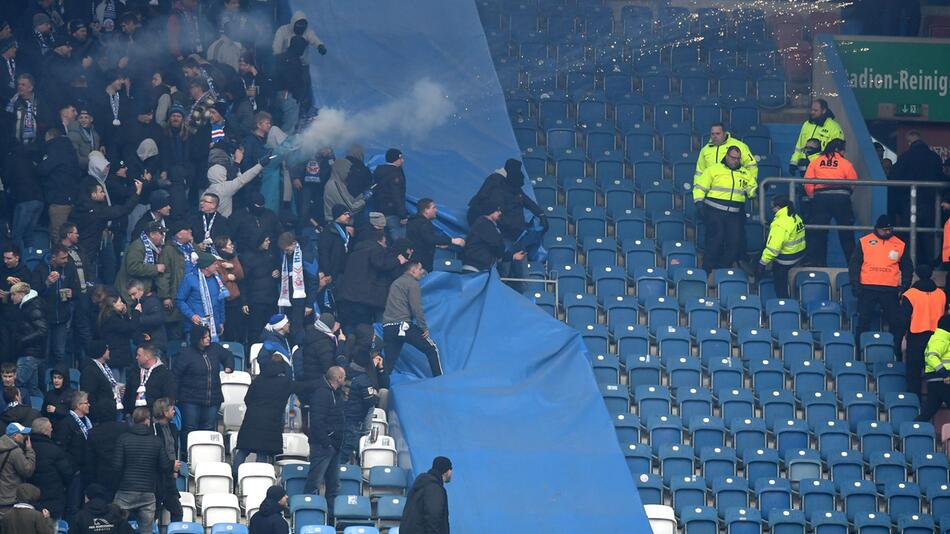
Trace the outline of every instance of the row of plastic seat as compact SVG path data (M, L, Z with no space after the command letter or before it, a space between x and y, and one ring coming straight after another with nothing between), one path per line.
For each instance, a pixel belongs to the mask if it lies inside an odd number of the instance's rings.
M205 529L200 523L186 522L177 522L169 524L167 534L205 534ZM236 523L219 523L211 527L210 534L248 534L248 526ZM295 534L336 534L337 528L325 525L304 525ZM380 534L380 530L374 527L364 526L350 526L343 529L343 534ZM388 529L388 534L398 534L399 526Z

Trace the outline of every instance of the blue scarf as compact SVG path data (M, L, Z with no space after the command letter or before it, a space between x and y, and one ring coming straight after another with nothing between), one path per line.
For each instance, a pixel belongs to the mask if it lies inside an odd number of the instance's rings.
M197 275L199 284L199 291L201 296L202 304L207 321L206 325L210 332L212 342L218 342L217 323L214 312L214 307L210 293L210 289L208 285L207 278L199 269L195 274ZM215 283L218 284L219 291L218 298L221 298L224 288L217 276L214 276Z
M143 263L153 265L156 263L156 257L159 252L155 246L148 237L147 232L143 230L139 237L142 242L144 247L144 258Z
M346 252L349 252L349 246L350 236L343 226L338 223L334 223L334 226L337 232L340 236L343 241Z
M186 274L192 270L197 266L193 263L192 258L195 253L194 248L192 244L181 244L176 240L172 241L181 252L184 256L185 260L185 272Z

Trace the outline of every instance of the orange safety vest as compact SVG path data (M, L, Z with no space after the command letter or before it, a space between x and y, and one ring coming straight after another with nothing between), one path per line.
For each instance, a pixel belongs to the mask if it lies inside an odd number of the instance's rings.
M946 307L946 296L943 290L937 288L931 292L925 292L915 288L910 288L903 295L911 304L913 308L910 324L910 333L932 332L936 330L939 319L944 315Z
M944 226L944 230L942 250L942 262L950 262L950 219L949 217Z
M895 287L900 286L901 276L899 261L904 252L905 246L904 242L895 236L884 241L872 232L861 238L860 242L864 258L860 273L860 283L864 285L871 285Z
M851 162L839 154L835 154L830 157L821 155L810 162L805 174L805 178L845 180L857 180L858 176ZM850 195L853 186L829 184L807 184L803 187L810 198L817 192L827 190Z

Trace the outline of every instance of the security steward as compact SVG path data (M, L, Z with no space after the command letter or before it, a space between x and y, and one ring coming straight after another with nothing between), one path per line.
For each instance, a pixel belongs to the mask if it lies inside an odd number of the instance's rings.
M924 365L924 350L931 336L937 328L938 322L946 311L946 293L932 281L933 267L925 263L916 266L917 281L903 295L900 302L907 327L906 338L907 342L904 361L906 368L907 390L920 396L921 388L921 375Z
M828 224L834 219L838 225L854 225L855 219L851 201L851 197L854 187L846 182L858 179L853 164L842 156L845 149L845 141L841 139L832 139L826 146L821 155L810 162L805 174L805 178L839 180L841 184L814 184L806 183L804 187L807 196L812 198L810 213L810 223L824 225ZM827 266L827 230L816 230L811 231L810 263L817 266ZM848 262L855 248L853 231L849 230L839 230L838 235L841 247Z
M790 298L788 281L789 271L803 259L806 250L805 229L804 224L796 212L793 204L785 195L774 198L771 205L774 215L765 246L762 252L758 267L760 271L766 269L771 265L772 269L775 291L778 298Z
M821 144L820 149L824 149L828 142L834 139L846 139L839 124L835 121L833 112L829 109L827 101L823 99L815 99L812 103L810 110L809 119L804 122L795 145L795 150L790 158L789 169L790 175L795 176L798 169L798 162L805 157L804 148L808 139L817 138Z
M722 161L709 167L694 181L693 195L697 216L706 226L704 269L710 272L714 269L731 266L740 259L744 245L742 238L745 219L745 202L755 196L757 183L755 176L741 164L742 152L736 145L728 148Z
M876 307L881 306L883 318L894 335L895 355L900 353L900 342L903 318L899 306L899 295L905 288L909 288L913 275L913 266L904 242L893 234L893 225L889 216L885 214L879 217L873 231L860 239L860 246L856 248L849 264L849 276L853 291L858 300L858 319L857 332L858 336L869 329L872 315Z
M915 420L921 422L930 421L943 404L950 407L950 315L945 315L939 319L937 328L927 344L925 351L924 380L926 380L928 393L920 414Z
M732 136L726 129L722 121L711 124L709 141L701 150L697 160L694 181L699 178L706 169L722 161L728 149L734 146L739 148L742 154L741 165L749 172L753 178L757 179L758 170L757 161L746 144Z

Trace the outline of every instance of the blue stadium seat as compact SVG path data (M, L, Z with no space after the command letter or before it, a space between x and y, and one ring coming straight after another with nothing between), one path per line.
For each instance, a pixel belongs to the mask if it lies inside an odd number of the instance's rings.
M779 455L776 450L767 448L761 448L759 449L746 449L741 452L745 476L749 480L754 483L760 479L778 478L779 470Z
M554 153L554 157L555 175L562 183L567 180L581 178L586 176L586 156L581 150L572 148L565 148Z
M618 346L618 353L625 355L633 354L638 355L647 354L649 351L650 339L649 330L644 326L633 324L627 324L613 329L613 334Z
M655 219L672 211L674 202L673 187L671 182L658 179L654 179L638 184L644 198L645 211L650 218ZM683 235L665 235L659 234L655 237L661 242L665 239L684 239Z
M686 107L682 102L677 99L671 100L667 94L665 99L656 102L654 105L654 126L659 132L664 133L669 131L674 128L680 128L679 124L684 121L686 114Z
M745 418L743 419L735 419L730 424L729 429L733 437L733 446L738 451L742 451L754 449L765 449L767 429L765 422L760 418Z
M632 92L633 88L633 78L630 74L621 72L609 72L605 74L603 82L605 94L609 100L614 101ZM616 114L619 122L621 122L621 116L626 121L621 124L627 124L644 121L644 117L642 104L628 102L621 104L617 104Z
M673 507L677 514L681 514L685 510L705 505L706 499L706 483L703 478L694 476L675 477L670 484Z
M823 349L823 354L827 367L832 368L846 361L854 360L855 354L855 341L853 336L850 332L844 331L836 332L822 332L820 335L820 342Z
M656 267L656 247L655 242L651 239L636 238L632 239L624 239L623 235L619 234L621 242L621 250L626 262L628 275L635 278L636 274L647 269ZM631 223L638 220L630 219Z
M605 311L608 326L616 338L618 334L617 329L622 328L628 325L636 325L638 320L638 310L639 306L635 297L629 296L614 296L609 298L601 297L600 302Z
M844 510L850 520L855 521L855 526L860 529L858 517L861 513L877 509L877 495L874 483L866 480L857 479L847 483L839 484L839 488L844 506ZM887 520L888 533L891 521Z
M597 313L598 307L596 298L594 296L582 293L578 293L571 295L565 295L563 298L563 303L566 313L565 322L574 328L581 329L590 324L596 324L598 315Z
M792 330L780 330L778 333L778 345L780 357L783 361L785 367L790 369L793 364L813 359L814 355L813 336L809 333L804 331Z
M660 377L661 375L659 360L654 356L643 354L637 355L631 354L626 357L625 364L628 375L628 383L631 389L635 391L640 386L660 385L661 381Z
M722 447L702 447L699 454L701 471L708 485L712 486L716 480L723 478L735 478L737 470L737 457L735 449Z
M604 266L591 269L592 277L595 293L598 297L602 299L621 296L625 296L627 291L626 284L626 278L623 269L614 265L615 266Z
M894 339L892 334L888 332L863 332L860 337L860 345L862 349L863 357L864 361L871 363L893 361L895 360L894 349Z
M750 495L749 488L749 483L747 479L736 477L726 477L712 480L712 491L719 517L724 517L726 510L737 508L743 508L749 506Z
M772 358L773 354L772 337L767 329L755 329L741 330L737 333L737 340L740 350L740 357L744 362L748 362Z
M919 414L920 402L918 396L912 393L901 393L886 393L884 396L884 407L888 414L888 420L894 425L899 427L906 422L912 422Z
M538 111L540 121L544 124L554 124L557 120L567 121L569 113L569 109L574 105L568 98L560 98L556 95L549 98L544 98L538 102Z
M708 104L702 104L693 106L691 110L692 116L692 125L695 130L704 130L712 124L723 120L723 108L716 102Z
M608 132L591 132L588 136L588 150L593 166L595 182L603 188L615 181L623 182L625 178L625 165L622 152L604 148L610 145L612 133ZM633 207L633 202L623 207Z
M869 510L858 510L853 517L854 531L857 534L890 534L892 524L890 518L886 513L877 512L873 507ZM867 501L866 497L860 500L862 503Z
M739 419L746 419L754 416L754 396L750 390L737 388L727 388L717 389L717 400L723 420L729 422Z
M759 510L752 508L736 508L726 511L725 518L726 530L728 534L760 534L763 528L762 519Z
M544 245L548 252L548 266L552 269L559 269L564 266L577 263L577 243L575 238L565 235L546 235L544 241Z
M671 94L671 86L670 77L665 74L649 74L641 77L641 92L648 100L653 101L659 100L665 95Z
M556 269L552 269L551 275L558 280L558 288L560 297L562 302L569 296L587 293L587 276L585 270L580 265L566 265Z
M842 316L842 312L839 304L833 301L812 301L806 304L806 309L808 317L809 328L812 332L820 335L826 332L835 332L841 330Z
M766 301L765 308L767 323L774 333L789 330L801 330L800 311L800 306L797 300L791 299L771 299Z
M948 483L948 460L945 454L924 453L916 456L911 456L905 449L905 455L912 458L912 468L915 474L914 479L917 484L922 487L930 487L934 485L944 484Z
M856 432L858 424L863 421L871 421L877 419L879 400L876 393L864 391L855 391L851 392L840 392L842 403L846 416L850 423L852 432Z
M894 428L889 422L877 421L862 421L858 425L856 434L862 451L866 459L870 458L870 455L880 452L894 451L893 436L894 438Z
M784 456L786 475L794 484L806 479L816 479L821 477L822 471L822 460L819 452L811 449L795 449L786 451Z
M729 321L733 331L738 331L750 329L758 329L761 325L761 317L762 313L761 304L759 300L756 296L752 295L741 294L733 296L726 292L725 296L720 296L720 301L726 304L729 314Z
M877 387L878 393L886 395L892 393L903 392L906 388L906 365L902 362L880 362L872 366L873 373Z
M924 488L926 498L929 503L929 508L931 511L938 510L948 510L950 505L950 484L934 484ZM937 517L948 517L950 514L939 513ZM942 524L947 522L942 521Z
M694 416L689 419L689 431L692 436L691 443L695 449L701 451L707 448L723 448L725 444L726 429L721 419L717 417L707 416Z
M660 466L660 470L665 483L670 484L675 478L692 477L694 470L694 453L693 448L685 445L673 443L659 444L657 457ZM705 489L705 483L703 483L703 489Z
M823 457L826 461L832 456L842 451L849 450L851 445L851 435L848 422L843 420L832 420L820 425L814 430L818 441L818 448Z
M291 496L289 504L292 521L294 525L321 525L326 524L327 516L327 501L323 496L306 494Z
M909 458L914 459L920 455L933 452L935 449L935 428L931 423L923 422L906 422L898 426L901 443L901 448ZM927 485L920 484L924 487Z
M831 478L840 488L855 481L863 479L864 467L861 452L853 450L842 450L827 457L828 468Z
M696 251L695 247L691 242L675 239L661 241L661 254L665 259L667 268L674 275L675 282L675 272L689 270L695 273L697 269ZM681 231L681 227L685 232L685 224L680 213L675 212L671 216L664 215L653 220L657 237ZM702 282L704 291L702 296L705 296L705 276Z
M810 522L813 534L848 534L849 530L849 525L847 517L841 512L835 511L825 511L810 516Z
M190 522L171 522L167 528L167 534L204 534L205 532L204 528L200 523Z
M826 382L826 369L822 360L807 360L791 364L790 372L796 393L800 398L806 395L816 392L825 390Z
M828 273L820 271L799 271L794 278L794 283L799 301L805 305L811 302L820 301L831 301L831 281Z
M833 365L829 368L834 379L835 388L839 395L868 390L868 373L865 364L861 362L851 361L847 361L837 365Z
M666 355L691 354L691 339L689 333L685 328L668 326L657 330L654 333L659 355Z
M716 509L705 506L697 506L693 507L686 507L680 511L680 521L683 525L684 534L718 534L719 530Z
M545 134L546 138L546 146L551 152L576 147L576 133L574 128L560 127L548 128Z
M594 124L605 120L607 115L607 103L599 97L588 96L577 102L577 120L579 123ZM594 73L590 72L583 72L583 83L591 83L593 80ZM614 146L612 142L608 148L612 150ZM568 84L572 83L571 82L569 73ZM576 78L579 73L574 73Z
M666 415L655 415L648 418L646 427L649 435L649 440L655 454L658 450L661 443L682 443L683 422L678 416Z
M629 413L630 400L627 388L618 384L600 384L599 388L608 411L612 416Z
M661 478L656 475L648 473L641 473L636 479L639 495L643 504L663 504L663 483Z
M892 483L905 482L907 479L907 462L906 458L902 453L895 451L887 451L885 452L876 452L870 455L865 454L869 459L868 464L870 473L878 488L882 488L887 485Z
M643 474L650 474L652 461L652 457L649 446L637 443L628 443L622 447L627 465L630 470L632 475L636 478Z
M708 275L701 269L690 267L676 269L671 271L673 285L680 303L683 304L689 300L705 297L707 292L707 283Z
M744 77L726 75L718 79L719 90L718 94L721 98L733 100L748 96L748 80Z
M736 269L717 269L712 272L713 278L713 285L716 287L718 296L722 299L726 295L749 295L748 278L744 271Z
M673 298L660 296L658 297L646 297L646 301L644 307L647 317L647 323L651 331L655 333L670 327L677 327L679 320L679 310ZM644 287L643 279L637 279L638 294L644 294L639 288ZM665 286L665 279L663 282Z
M634 282L638 299L641 304L645 304L656 299L664 299L659 302L675 306L674 299L667 297L668 289L668 277L665 269L654 267L634 267L632 270L628 260L628 270Z
M696 332L696 341L702 363L707 366L711 366L711 362L718 361L721 363L724 358L727 359L726 364L731 366L731 337L727 330L713 328L711 329ZM714 389L725 387L733 382L717 385ZM716 384L715 375L711 383Z
M758 507L764 510L783 510L791 508L792 500L792 491L791 484L787 479L771 478L759 478L753 482L753 488L757 495Z
M568 217L564 207L558 206L546 206L544 210L549 223L549 231L555 234L564 235L568 235Z
M805 393L799 392L799 398L800 398L806 421L811 429L816 429L824 422L836 419L837 415L837 402L833 392L817 390L810 393Z
M613 416L613 421L618 440L621 444L630 443L639 443L640 423L638 415L627 413L620 413Z
M641 419L649 422L653 417L667 415L672 413L671 408L672 404L669 389L663 386L655 385L641 385L634 388L634 399L638 414Z
M681 154L690 154L693 150L693 141L689 126L685 124L673 124L668 126L666 130L661 130L663 146L663 154L667 159L675 157Z
M528 291L523 294L539 307L545 311L553 317L557 318L557 305L555 296L553 294L541 291Z
M623 129L624 149L626 155L629 160L634 161L644 153L652 153L655 149L655 135L651 126L638 122L633 124L621 125Z
M609 344L609 332L605 325L595 324L588 324L579 330L585 345L589 351L595 354L608 352Z
M620 384L620 363L619 359L616 355L604 354L596 354L591 359L592 368L596 381L600 384Z
M784 369L780 360L774 359L757 359L749 362L749 371L752 377L753 389L761 393L766 391L781 390L784 388Z
M375 517L378 525L386 524L390 524L401 521L406 501L404 497L400 495L381 495L377 500ZM363 527L350 527L344 532L347 533L352 529L354 534L364 534ZM372 534L368 529L365 534Z
M700 387L702 376L700 361L696 358L686 355L674 355L672 356L664 356L662 359L667 377L667 382L671 388ZM685 419L689 420L682 412Z
M776 389L772 390L759 392L759 403L761 407L763 418L771 431L779 424L783 424L795 417L795 400L794 396L790 391L782 389Z
M835 485L828 479L804 479L799 481L798 490L800 497L800 503L802 511L814 522L816 518L829 512L835 512L835 498L837 493Z
M686 302L685 309L688 324L691 332L695 334L701 331L706 331L719 328L719 314L720 310L719 303L716 299L702 297L693 301Z
M785 419L775 421L773 428L773 433L776 438L776 447L780 456L785 456L788 451L808 448L810 432L807 422L796 419ZM766 421L768 424L768 417Z
M759 112L757 106L742 105L738 105L730 108L729 112L730 116L730 126L737 131L747 131L751 126L759 125Z
M369 498L361 495L337 495L334 500L334 515L337 528L359 525L369 526L373 524L371 506Z
M291 498L295 496L304 494L304 489L309 471L309 464L288 464L283 467L281 471L281 482L287 493Z
M759 105L764 108L769 109L777 109L785 106L786 102L786 84L784 79L776 76L767 76L757 80L757 96Z
M807 522L804 513L799 510L783 509L775 509L768 512L768 521L772 534L805 534Z
M930 515L915 513L911 514L897 515L892 511L890 515L897 518L897 530L903 534L928 534L934 531L935 527L934 518Z

